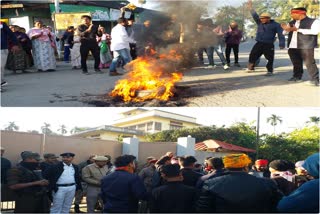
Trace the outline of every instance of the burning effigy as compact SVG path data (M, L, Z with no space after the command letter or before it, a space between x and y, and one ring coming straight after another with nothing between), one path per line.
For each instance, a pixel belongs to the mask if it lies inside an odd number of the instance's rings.
M167 54L163 54L156 57L145 56L143 57L139 57L135 60L129 63L126 67L128 71L124 79L120 79L116 84L114 90L109 94L113 97L119 97L125 102L140 102L148 100L155 99L166 101L167 100L174 95L174 86L177 81L181 80L183 74L177 71L177 66L182 57L176 51L172 50Z

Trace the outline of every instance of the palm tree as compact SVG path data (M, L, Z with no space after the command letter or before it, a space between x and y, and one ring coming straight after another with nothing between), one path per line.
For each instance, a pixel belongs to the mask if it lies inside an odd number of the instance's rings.
M267 119L267 123L270 123L274 128L274 136L275 134L275 128L278 124L279 123L277 122L282 123L282 121L281 117L274 114L273 114L268 118Z
M80 127L75 126L73 129L71 129L70 133L73 134L75 134L83 131L87 129L88 128Z
M310 120L306 122L309 123L315 123L313 124L318 125L320 122L320 117L315 116L309 117Z
M52 132L52 130L50 128L51 125L49 123L45 123L44 121L44 124L41 128L43 134L51 134Z
M67 133L67 131L66 126L62 124L61 126L60 124L60 128L56 131L60 131L61 135L63 135Z
M19 126L16 125L15 122L9 122L10 123L6 126L8 127L5 127L5 130L12 131L18 131L19 130Z

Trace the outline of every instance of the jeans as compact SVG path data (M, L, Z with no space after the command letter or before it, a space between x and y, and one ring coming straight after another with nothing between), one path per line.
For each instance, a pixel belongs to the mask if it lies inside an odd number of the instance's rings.
M206 50L207 55L208 57L209 65L214 65L214 60L213 56L214 48L212 45L211 47L207 47Z
M64 46L64 60L65 62L69 62L70 50L70 46Z
M214 46L214 50L217 54L221 61L223 65L227 64L227 62L224 56L223 52L222 47L221 45L216 45L218 46Z
M123 66L124 66L129 62L131 61L130 50L125 48L120 50L115 50L113 51L114 57L110 66L110 72L116 72L116 70L118 63L119 59L122 58L123 60Z
M1 51L1 71L0 69L1 75L1 83L5 81L4 79L5 67L8 55L8 49L4 49L2 50Z

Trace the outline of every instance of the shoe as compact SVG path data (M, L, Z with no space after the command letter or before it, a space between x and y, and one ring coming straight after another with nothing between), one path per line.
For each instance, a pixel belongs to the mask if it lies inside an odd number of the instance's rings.
M205 68L208 69L212 69L216 68L216 65L209 65Z
M308 81L307 80L306 85L314 86L317 86L318 87L319 85L319 81L318 81L310 80L312 81Z
M72 69L76 70L78 68L75 66L73 66Z
M93 70L97 73L101 73L103 72L99 69L95 69Z
M223 67L224 70L228 70L230 68L226 63Z
M113 76L118 76L123 74L116 72L110 72L110 74L108 75Z
M234 63L234 66L237 67L241 67L239 63Z
M247 67L246 72L251 73L255 72L255 70L253 69L248 69Z
M287 81L294 82L302 82L301 78L293 77L291 78Z
M273 72L268 72L264 75L267 76L273 76Z
M4 82L1 82L1 87L6 86L4 85L8 85L8 83L6 81L2 81Z
M82 73L88 75L89 75L89 72L87 70L83 70Z
M74 207L74 212L77 213L81 213L79 205L75 204Z

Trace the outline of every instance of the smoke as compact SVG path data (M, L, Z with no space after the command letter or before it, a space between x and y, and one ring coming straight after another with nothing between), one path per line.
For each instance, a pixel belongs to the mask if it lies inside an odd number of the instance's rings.
M157 51L161 53L166 53L174 48L182 57L180 61L180 67L191 67L195 64L194 55L199 47L207 47L216 44L218 40L214 34L212 33L213 25L205 27L202 33L197 32L197 24L202 21L200 17L208 17L207 11L208 1L158 1L157 8L158 10L162 11L162 15L148 17L150 21L150 26L147 31L137 37L138 46L146 46L150 43L154 44Z

